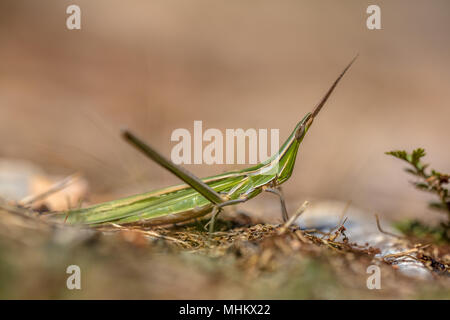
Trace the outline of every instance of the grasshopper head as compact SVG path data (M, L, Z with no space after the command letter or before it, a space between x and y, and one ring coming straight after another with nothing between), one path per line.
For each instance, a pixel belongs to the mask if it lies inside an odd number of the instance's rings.
M301 141L305 135L311 125L313 121L313 115L310 113L308 113L297 126L296 130L295 137L298 141Z

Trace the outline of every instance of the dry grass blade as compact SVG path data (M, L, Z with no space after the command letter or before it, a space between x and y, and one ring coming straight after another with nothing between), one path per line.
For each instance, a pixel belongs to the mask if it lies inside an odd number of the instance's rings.
M65 178L51 186L48 190L42 193L35 195L28 196L23 199L19 201L19 205L23 206L28 207L37 201L43 200L53 194L60 191L68 186L74 182L79 178L79 174L75 173Z
M279 234L281 235L285 233L289 228L300 216L306 209L310 202L306 201L302 204L302 206L298 208L294 215L292 215L289 219L279 230Z
M412 259L417 259L409 254L418 252L419 249L418 248L414 248L412 249L401 252L390 254L383 256L383 260L389 259L392 258L397 258L407 256L414 258Z
M351 204L351 200L347 201L345 206L342 212L341 213L338 224L333 228L328 231L329 232L323 233L322 239L323 239L328 236L329 237L330 237L332 232L338 229L345 224L345 223L347 219L345 216Z
M139 228L127 228L117 224L113 223L109 224L111 225L115 228L126 231L130 231L140 233L146 236L162 239L180 244L187 247L191 247L189 244L183 241L169 236L163 235L151 230L143 230Z

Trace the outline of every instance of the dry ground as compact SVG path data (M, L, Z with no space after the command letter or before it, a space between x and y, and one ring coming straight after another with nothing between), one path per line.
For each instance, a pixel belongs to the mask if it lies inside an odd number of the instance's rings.
M450 298L450 282L448 266L438 262L449 263L448 249L431 247L421 250L423 260L427 259L430 269L434 270L432 279L420 280L405 277L396 270L395 263L400 256L387 262L373 256L378 252L376 248L360 247L346 241L344 229L329 235L317 237L292 227L259 223L243 215L238 219L219 221L217 230L210 238L203 228L205 221L199 221L183 226L149 229L108 226L98 230L85 229L50 223L35 213L15 207L2 205L0 212L0 298L67 299L90 298L98 299L111 298L131 299L135 298L154 299L371 299ZM81 290L67 290L66 285L66 268L70 265L78 265L81 269ZM381 290L369 290L366 285L367 278L366 267L375 263L381 267Z

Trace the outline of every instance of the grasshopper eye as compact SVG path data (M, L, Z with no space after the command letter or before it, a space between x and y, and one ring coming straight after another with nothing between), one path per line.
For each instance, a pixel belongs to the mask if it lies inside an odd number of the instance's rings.
M295 135L296 139L301 139L304 135L306 130L309 128L313 121L313 117L310 113L310 115L301 122L303 122L298 128Z
M304 135L305 131L306 124L302 124L298 129L295 136L296 139L299 139Z

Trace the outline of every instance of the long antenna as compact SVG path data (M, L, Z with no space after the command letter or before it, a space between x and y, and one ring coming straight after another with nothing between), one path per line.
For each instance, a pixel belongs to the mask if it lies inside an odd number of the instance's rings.
M354 62L357 58L359 54L357 54L346 67L328 90L321 100L317 105L312 113L312 118L314 119L320 111L339 82L346 72Z

